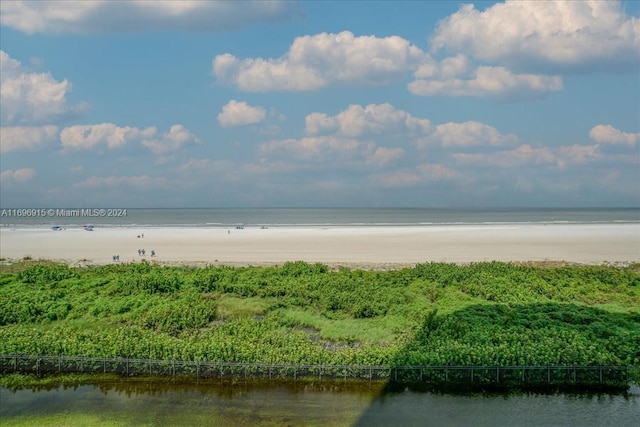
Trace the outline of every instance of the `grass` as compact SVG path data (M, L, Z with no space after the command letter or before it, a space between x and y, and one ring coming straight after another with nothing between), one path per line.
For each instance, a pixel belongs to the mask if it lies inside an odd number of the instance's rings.
M640 270L635 266L623 268L607 266L540 266L486 263L459 266L448 264L427 264L395 271L330 270L320 265L290 263L280 267L218 267L196 268L164 267L143 263L76 268L45 262L27 261L0 268L0 353L12 353L111 357L166 358L236 362L356 364L416 363L425 364L485 363L490 364L640 364ZM543 341L545 349L535 347Z

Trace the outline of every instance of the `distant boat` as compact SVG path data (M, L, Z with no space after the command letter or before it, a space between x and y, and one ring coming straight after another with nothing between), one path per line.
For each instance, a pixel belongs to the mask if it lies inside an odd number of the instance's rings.
M60 231L64 229L62 227L58 225L55 225L50 228L54 231Z

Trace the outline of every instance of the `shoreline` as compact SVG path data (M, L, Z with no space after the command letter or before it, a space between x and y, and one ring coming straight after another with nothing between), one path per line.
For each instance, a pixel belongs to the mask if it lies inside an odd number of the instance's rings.
M519 263L624 264L640 262L640 223L574 224L521 224L434 225L416 226L350 226L278 227L269 228L249 227L242 229L186 227L97 228L93 231L73 228L56 231L46 228L0 229L0 257L4 260L18 261L26 258L58 261L73 265L101 265L113 263L113 255L119 255L119 263L138 262L144 260L165 265L223 265L252 266L279 265L289 261L321 263L338 268L396 269L427 262L446 262L464 264L478 262L498 261ZM145 249L145 255L138 255L138 249ZM157 256L149 256L152 249Z

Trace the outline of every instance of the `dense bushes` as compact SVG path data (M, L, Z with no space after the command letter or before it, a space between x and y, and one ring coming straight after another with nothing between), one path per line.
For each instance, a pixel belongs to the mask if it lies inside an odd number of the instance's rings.
M637 266L618 268L603 266L539 267L501 263L482 263L465 266L433 263L395 271L329 270L325 265L296 262L277 267L218 267L196 268L161 267L145 263L102 266L80 269L54 264L19 264L4 268L0 275L0 353L70 355L282 363L441 364L536 365L559 364L640 364L640 276Z

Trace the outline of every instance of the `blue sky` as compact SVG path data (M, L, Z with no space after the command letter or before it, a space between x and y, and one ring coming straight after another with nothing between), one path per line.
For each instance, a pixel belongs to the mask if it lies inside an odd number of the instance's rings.
M7 0L0 4L1 89L0 94L0 203L2 207L334 207L346 206L487 207L640 206L640 2L569 1L445 2L430 1L252 2L157 1L28 2Z

